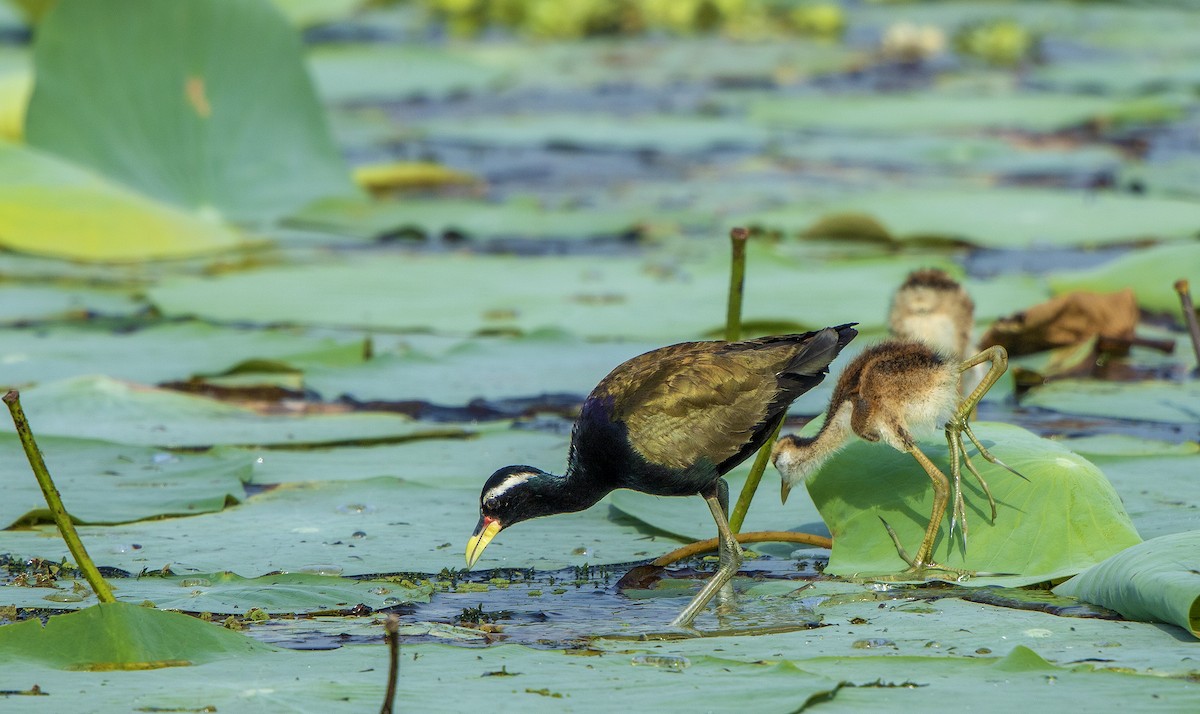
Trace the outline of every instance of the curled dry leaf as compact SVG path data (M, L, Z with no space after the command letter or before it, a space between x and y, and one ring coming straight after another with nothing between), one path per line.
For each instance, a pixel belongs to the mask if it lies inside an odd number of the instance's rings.
M981 339L980 349L996 345L1002 346L1013 356L1078 345L1094 338L1098 338L1098 347L1105 351L1126 353L1135 340L1134 331L1139 315L1135 295L1130 288L1111 293L1098 293L1079 291L1068 293L1009 316L997 319Z

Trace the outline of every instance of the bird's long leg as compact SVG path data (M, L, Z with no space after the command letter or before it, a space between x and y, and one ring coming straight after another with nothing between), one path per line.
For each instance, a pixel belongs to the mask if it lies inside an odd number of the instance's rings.
M932 480L934 493L934 503L924 537L915 557L911 560L905 559L909 564L909 572L916 572L930 567L941 568L932 562L934 542L947 506L949 491L949 482L946 476L913 442L907 451L916 459Z
M743 555L742 550L728 524L719 492L714 494L703 494L717 525L719 536L719 548L722 553L717 571L697 594L671 623L672 627L689 628L695 618L721 588L731 580L742 563Z
M962 547L966 552L967 529L966 516L961 487L961 464L965 464L967 468L976 478L988 499L991 512L991 522L995 521L997 514L996 503L987 483L967 455L962 436L966 434L985 460L1000 466L1021 477L1025 477L996 458L986 449L974 434L969 425L969 418L983 397L1007 370L1007 354L1003 347L994 346L960 363L960 373L985 362L991 362L991 367L974 390L961 401L954 414L945 426L946 439L949 447L954 500L950 529L952 537L957 527L961 535Z

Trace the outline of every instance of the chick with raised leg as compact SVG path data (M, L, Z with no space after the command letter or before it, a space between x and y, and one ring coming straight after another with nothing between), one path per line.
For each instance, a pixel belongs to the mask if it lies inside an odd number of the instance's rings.
M917 439L934 431L943 422L950 453L951 476L957 481L964 462L988 497L993 523L997 515L995 501L985 480L968 458L962 437L966 435L986 460L1019 475L997 459L981 444L967 421L975 405L1007 369L1007 357L1003 348L993 347L964 361L949 358L922 341L891 339L866 349L851 361L840 375L823 424L815 437L784 436L774 447L771 459L782 475L782 497L785 502L792 487L817 469L855 435L869 442L882 441L898 450L912 455L933 481L934 503L921 545L911 559L897 541L899 553L909 566L904 575L921 576L927 569L964 573L938 564L932 558L935 540L949 500L950 483L943 471L918 447ZM964 399L959 399L958 384L961 371L988 361L992 365L981 383ZM965 514L955 502L956 517L962 524L965 550Z

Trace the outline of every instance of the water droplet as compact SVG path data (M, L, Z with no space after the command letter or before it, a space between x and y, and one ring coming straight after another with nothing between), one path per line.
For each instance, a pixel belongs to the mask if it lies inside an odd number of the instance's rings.
M114 544L109 547L109 552L117 554L123 554L132 552L140 547L133 544L125 543L117 543L119 544Z
M359 530L352 533L352 537L358 539L364 538L367 536L366 532Z
M255 460L255 464L260 465L264 463L264 461L263 457L259 457Z
M179 462L179 458L173 454L166 452L157 452L151 456L151 463L157 465Z
M376 595L386 595L392 591L388 588L380 586L369 589L368 593L369 592Z
M1023 631L1023 634L1028 637L1037 638L1047 638L1053 636L1053 632L1051 630L1043 628L1032 628Z
M295 572L318 575L339 576L343 573L343 568L339 566L330 564L317 564L301 567Z
M397 605L401 603L400 598L392 596L393 597L388 597L384 599L384 605Z
M203 578L185 578L179 581L179 586L185 588L208 587L212 585L210 580Z
M344 504L336 507L337 512L345 514L363 514L372 513L376 510L375 507L365 504Z
M681 670L690 666L690 660L682 656L639 654L632 657L632 664L636 666L650 666L675 670Z
M82 593L63 591L57 591L45 595L44 599L49 601L67 603L76 602L80 602L86 599L87 595Z
M976 654L984 655L991 654L992 650L986 647L980 647L975 650Z
M886 647L897 649L896 643L891 640L880 638L870 638L857 640L852 643L852 648L859 649L870 649Z

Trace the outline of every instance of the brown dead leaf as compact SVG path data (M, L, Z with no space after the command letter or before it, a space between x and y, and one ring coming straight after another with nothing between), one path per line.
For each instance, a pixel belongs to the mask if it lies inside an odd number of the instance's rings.
M1001 345L1013 356L1078 345L1095 338L1107 345L1124 346L1125 352L1135 339L1134 332L1139 316L1136 299L1131 288L1112 293L1070 292L995 321L980 341L981 349L995 345Z

